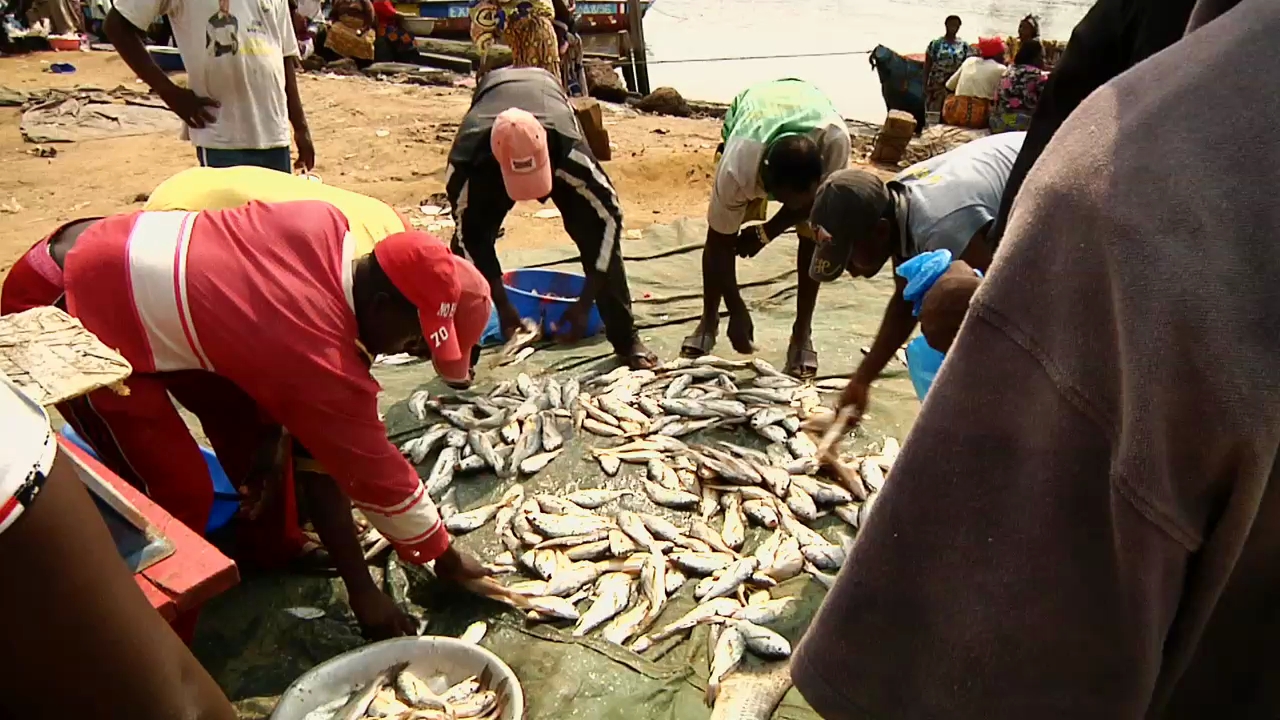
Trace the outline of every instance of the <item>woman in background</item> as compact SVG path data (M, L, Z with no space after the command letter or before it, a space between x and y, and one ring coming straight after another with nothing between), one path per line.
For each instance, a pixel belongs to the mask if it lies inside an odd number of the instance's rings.
M1007 63L1016 64L1016 56L1025 44L1033 41L1041 42L1039 20L1037 16L1030 14L1022 19L1019 24L1017 37L1010 39L1005 58Z
M401 16L390 0L376 0L373 4L377 25L376 31L377 37L375 44L375 59L383 62L387 61L416 64L420 64L421 58L414 41L414 36L405 27Z
M947 93L946 83L971 53L971 47L957 36L961 25L961 19L954 14L945 19L945 35L930 42L926 51L924 64L925 86L925 108L927 112L941 112Z
M562 85L569 97L582 97L588 94L584 62L584 56L581 36L576 31L577 14L576 9L576 0L553 0L555 12L554 25L559 46Z
M1047 74L1044 70L1043 49L1038 39L1024 42L1014 59L1014 64L1006 69L996 93L995 104L990 120L990 126L993 133L1012 131L1026 131L1030 125L1032 114L1039 102L1042 89L1047 79Z
M373 6L370 0L335 0L330 13L330 23L326 33L324 48L337 55L355 60L359 64L371 63L374 59L374 50L377 22Z
M553 23L556 13L551 0L472 0L470 14L471 24L470 35L480 57L479 78L491 69L488 59L488 50L501 37L512 50L512 67L538 67L550 72L557 80L561 78L560 52Z
M942 121L947 124L973 128L987 128L992 104L1006 68L1000 61L1004 56L1005 42L999 37L980 38L978 46L979 55L965 60L960 67L947 81L946 88L956 93L945 101L942 113Z

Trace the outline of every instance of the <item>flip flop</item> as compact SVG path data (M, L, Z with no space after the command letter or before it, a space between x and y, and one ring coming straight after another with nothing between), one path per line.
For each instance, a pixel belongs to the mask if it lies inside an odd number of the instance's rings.
M682 357L695 358L710 354L716 345L718 331L705 331L694 333L683 340L680 352Z
M754 327L749 312L740 317L731 316L728 324L727 335L735 351L740 354L748 355L755 353L754 338Z
M659 361L657 355L645 347L637 340L629 351L617 352L617 356L625 362L629 368L633 370L652 369L658 365Z
M793 342L788 348L786 365L783 373L802 380L807 380L816 376L818 368L818 357L811 340L806 341L803 347L799 347Z

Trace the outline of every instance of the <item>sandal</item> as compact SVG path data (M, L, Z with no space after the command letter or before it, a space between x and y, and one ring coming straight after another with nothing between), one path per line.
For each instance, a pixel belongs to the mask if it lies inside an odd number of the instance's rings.
M786 365L783 373L802 380L809 380L816 376L818 368L818 357L810 338L801 346L792 341L788 348Z
M622 351L616 351L617 356L632 370L653 370L659 363L658 357L637 339L628 350Z
M710 354L714 348L717 340L718 328L708 331L696 331L682 341L680 356L687 358L695 358Z

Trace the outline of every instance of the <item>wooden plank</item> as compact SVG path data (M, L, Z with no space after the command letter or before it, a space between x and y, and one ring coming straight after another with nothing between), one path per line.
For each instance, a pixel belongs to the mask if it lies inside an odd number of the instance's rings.
M647 95L651 92L647 67L647 55L643 29L643 11L641 0L628 0L628 7L631 53L635 65L636 89L641 95Z

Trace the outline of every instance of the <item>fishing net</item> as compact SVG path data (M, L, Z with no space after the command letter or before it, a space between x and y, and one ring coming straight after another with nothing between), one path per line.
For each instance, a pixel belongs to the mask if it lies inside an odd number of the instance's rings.
M570 718L657 720L709 717L704 698L709 667L707 627L661 642L642 656L600 639L598 631L585 638L571 638L572 623L530 624L509 608L450 587L410 568L410 599L429 615L428 633L456 636L477 619L490 623L483 645L504 659L521 679L530 720ZM276 574L245 577L242 584L205 607L195 651L246 717L266 717L287 685L311 666L363 644L336 578ZM662 358L674 357L700 315L700 254L706 223L690 220L646 229L643 241L626 243L627 270L642 338ZM823 286L812 333L824 376L848 375L871 341L894 285L887 272L870 281L845 279ZM739 262L739 278L753 313L759 355L781 368L794 315L796 237L781 237L754 259ZM564 494L584 487L637 488L645 467L625 464L617 477L606 477L588 451L604 439L584 433L568 439L563 454L538 474L522 480L528 493ZM496 354L488 353L478 366L479 390L520 373L551 373L563 379L599 366L612 367L611 348L602 338L570 347L547 347L516 366L498 367ZM886 434L901 438L919 409L904 366L895 360L875 387L869 416L855 435L854 446L881 442ZM413 391L448 392L427 365L413 364L375 369L385 391L381 403L391 438L399 444L421 433L424 425L407 408L405 401ZM772 590L774 597L795 597L790 613L771 627L796 644L826 592L804 573ZM456 477L458 504L463 510L496 500L511 482L483 473ZM506 268L539 266L581 272L571 251L539 250L503 253ZM485 560L503 551L489 525L457 539L460 546ZM813 720L817 717L793 688L772 717L788 720ZM671 621L695 606L692 581L670 600L654 628ZM608 506L652 512L684 525L692 515L656 508L640 493ZM693 440L725 439L760 450L765 442L746 431L715 430ZM848 528L832 515L813 526L833 542ZM327 612L323 618L305 621L283 611L294 606L315 606ZM752 527L744 548L751 552L765 534ZM727 358L735 356L723 336L716 350ZM748 653L743 662L749 668L763 663ZM425 476L433 459L429 456L418 469Z

